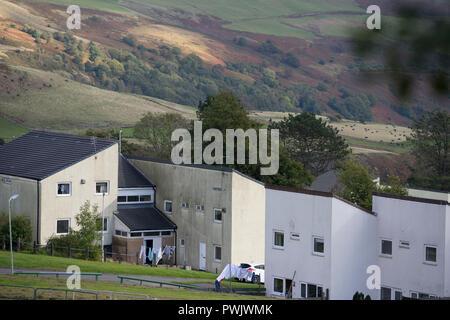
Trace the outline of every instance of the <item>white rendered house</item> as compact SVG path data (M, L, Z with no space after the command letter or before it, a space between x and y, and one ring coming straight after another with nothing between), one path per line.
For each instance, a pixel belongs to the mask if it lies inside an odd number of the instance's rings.
M376 216L371 212L337 197L331 193L274 186L266 186L266 234L265 277L266 295L297 298L315 298L326 295L329 299L351 299L356 291L362 292L374 299L378 297L379 290L369 290L365 284L369 275L366 272L368 266L375 265L377 261L376 250Z

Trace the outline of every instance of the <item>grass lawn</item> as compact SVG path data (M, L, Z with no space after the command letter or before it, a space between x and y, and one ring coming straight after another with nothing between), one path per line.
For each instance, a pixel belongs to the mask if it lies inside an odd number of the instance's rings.
M28 132L28 130L13 123L5 119L0 117L0 138L4 140L6 142L8 142Z
M14 266L17 268L57 270L65 271L69 265L75 265L79 266L82 272L97 272L113 274L143 275L152 276L185 278L208 279L215 279L217 274L199 271L186 270L175 268L158 267L158 268L142 266L137 265L113 262L107 262L103 263L78 259L72 259L60 257L54 257L45 255L20 253L14 252ZM10 267L10 256L9 251L0 251L0 267Z
M81 279L81 289L86 289L112 291L129 293L146 294L152 298L172 300L180 299L187 300L259 300L268 298L255 296L231 294L199 291L187 289L179 289L152 287L126 284L122 284L112 281L98 281ZM15 285L46 288L66 288L66 279L59 279L48 277L39 277L23 275L0 275L0 284ZM22 297L32 298L32 290L28 289L8 288L0 286L0 295L19 298ZM38 295L38 299L64 299L64 294L51 291L42 296ZM79 295L79 298L92 299L92 296L84 295ZM99 299L106 298L100 294Z

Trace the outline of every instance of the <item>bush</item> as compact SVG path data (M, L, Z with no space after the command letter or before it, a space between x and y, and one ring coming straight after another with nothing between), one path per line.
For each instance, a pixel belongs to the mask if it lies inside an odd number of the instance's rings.
M30 243L32 239L32 230L31 223L28 217L24 216L16 216L11 218L11 225L13 241L20 237L21 242L26 242ZM3 213L0 217L0 234L6 237L9 242L9 219L7 214Z

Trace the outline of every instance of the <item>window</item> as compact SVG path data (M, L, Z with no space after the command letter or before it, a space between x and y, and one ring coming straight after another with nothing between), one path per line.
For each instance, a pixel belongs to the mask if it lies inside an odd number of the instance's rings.
M313 237L313 254L319 255L323 255L324 253L324 239L321 237Z
M428 263L432 264L436 264L437 260L437 247L433 246L430 246L426 245L425 248L425 262Z
M122 231L118 230L115 230L115 235L120 236L122 235Z
M392 256L392 241L390 240L382 239L381 242L381 254L383 255Z
M418 299L418 293L416 292L411 292L411 298L414 299Z
M117 201L119 203L123 203L127 201L127 197L125 196L118 196Z
M390 288L382 287L381 286L380 299L383 300L391 300L391 290Z
M279 278L274 278L273 283L273 293L278 294L283 294L284 292L284 280Z
M160 232L144 232L144 236L160 236Z
M280 231L274 231L273 242L273 246L276 248L284 248L284 233Z
M128 233L124 231L122 231L121 234L123 237L128 237Z
M395 290L394 293L394 300L402 300L402 292L398 290Z
M222 210L220 209L214 209L214 221L217 222L222 222Z
M96 182L96 194L102 195L103 194L108 194L109 190L109 183L106 181L102 181L100 182Z
M137 195L131 195L127 196L127 202L139 202L139 196Z
M151 202L151 195L140 195L139 197L139 201L142 202Z
M107 232L108 230L108 218L105 217L103 220L103 232ZM100 231L102 228L102 219L100 218L97 219L98 230Z
M60 196L70 196L71 194L71 183L58 183L57 186L57 195Z
M184 243L185 243L184 239L180 239L180 247L184 248Z
M185 209L189 208L189 203L185 202L182 202L181 204L181 208L185 208Z
M131 232L130 235L130 237L141 237L142 235L142 233L140 232Z
M214 257L215 261L221 261L221 256L222 258L221 252L222 254L221 250L222 250L221 246L214 246Z
M196 205L195 207L197 212L198 211L203 212L204 210L204 206L202 205Z
M307 283L301 283L301 288L300 293L302 298L315 298L322 297L323 295L323 287L319 285Z
M171 235L171 231L162 231L161 234L161 236L170 236Z
M164 211L167 213L172 213L172 201L166 200L164 202Z
M399 245L399 247L409 249L410 247L410 243L411 242L407 241L400 240Z
M56 227L56 234L59 235L69 234L70 223L70 219L59 219L61 220L57 220Z

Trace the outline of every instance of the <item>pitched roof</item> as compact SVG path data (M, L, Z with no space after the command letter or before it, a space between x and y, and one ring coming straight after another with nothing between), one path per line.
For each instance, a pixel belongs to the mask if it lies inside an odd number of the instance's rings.
M343 187L341 183L338 182L338 179L336 170L330 170L318 176L309 187L306 187L306 189L327 192L332 192L334 188L340 189Z
M119 142L117 141L92 137L42 131L32 131L0 147L0 174L4 174L37 180L41 180L104 150Z
M148 187L154 187L155 185L147 178L133 165L121 154L119 158L119 163L118 186L120 188L127 188Z
M155 207L151 205L144 206L140 205L132 206L134 205L118 205L118 212L114 215L121 221L132 231L155 230L173 230L177 228L176 224L174 223L160 211Z

